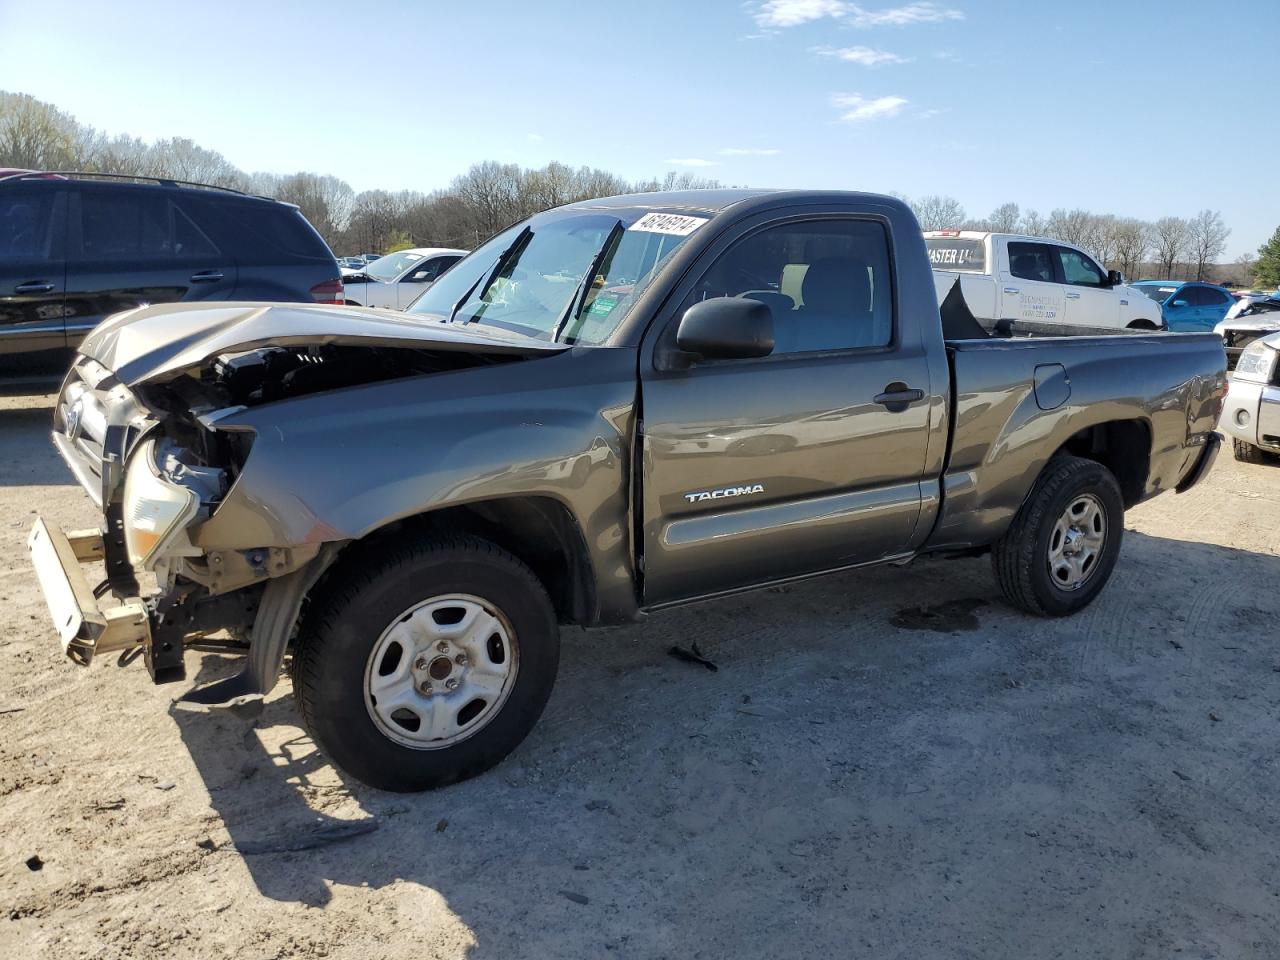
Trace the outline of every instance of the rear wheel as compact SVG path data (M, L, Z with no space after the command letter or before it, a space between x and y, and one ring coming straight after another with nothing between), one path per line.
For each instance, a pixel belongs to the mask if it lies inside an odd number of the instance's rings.
M1042 473L1010 527L992 549L993 570L1003 593L1010 602L1029 613L1045 616L1063 616L1087 606L1106 585L1118 557L1123 534L1124 501L1115 478L1106 467L1094 461L1071 456L1055 457Z
M1233 438L1233 455L1236 461L1253 464L1261 464L1267 461L1267 453L1257 446L1237 438Z
M371 786L394 791L422 791L471 777L495 765L523 740L542 712L555 681L559 652L558 626L550 600L534 574L514 556L479 538L458 537L399 545L326 585L326 592L307 617L294 657L295 693L305 725L323 751L341 768Z
M1150 331L1154 332L1159 329L1157 325L1148 320L1142 319L1137 319L1128 324L1128 329Z

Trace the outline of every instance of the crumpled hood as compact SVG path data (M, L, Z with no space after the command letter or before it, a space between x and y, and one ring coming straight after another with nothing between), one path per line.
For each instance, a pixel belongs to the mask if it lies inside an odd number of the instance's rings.
M1222 321L1215 327L1215 332L1221 333L1227 330L1280 330L1280 311L1270 311L1244 315Z
M497 328L446 323L440 316L318 304L222 302L148 306L114 315L92 330L78 349L104 365L129 387L144 381L167 380L215 355L272 346L307 346L333 344L417 348L477 353L527 355L557 353L568 349L568 345L537 340Z

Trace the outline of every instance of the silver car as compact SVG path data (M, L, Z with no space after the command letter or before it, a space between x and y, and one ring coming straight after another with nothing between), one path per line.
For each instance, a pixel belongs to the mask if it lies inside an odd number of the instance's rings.
M1232 437L1235 459L1249 463L1261 463L1280 453L1280 336L1280 331L1250 342L1240 353L1227 395L1219 427Z
M1254 297L1242 297L1228 312L1222 321L1215 326L1214 332L1222 337L1229 363L1235 363L1245 348L1254 341L1280 330L1280 290L1272 294L1264 294Z

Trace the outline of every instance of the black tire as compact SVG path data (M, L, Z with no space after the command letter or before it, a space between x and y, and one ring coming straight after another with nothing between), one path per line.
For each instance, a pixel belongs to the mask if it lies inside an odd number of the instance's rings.
M1128 329L1149 331L1154 332L1159 330L1159 327L1151 321L1143 319L1138 319L1128 324Z
M1233 438L1233 456L1236 461L1252 464L1262 464L1267 462L1268 457L1266 452L1257 446L1237 438Z
M1123 536L1124 505L1120 489L1112 473L1099 462L1072 456L1060 456L1052 459L1042 473L1005 534L992 548L992 565L1000 589L1008 601L1026 612L1041 616L1063 616L1076 612L1089 604L1105 586L1111 575L1118 557ZM1092 495L1101 506L1106 532L1104 543L1086 579L1074 590L1063 590L1050 574L1048 557L1055 525L1074 501L1086 494Z
M559 636L556 616L543 585L524 563L488 541L469 536L449 536L423 541L408 540L363 553L322 583L324 595L312 601L297 642L292 669L296 697L304 724L323 752L341 769L370 786L397 792L413 792L439 787L475 776L497 764L525 738L541 715L554 685L559 662ZM451 745L430 750L398 743L380 729L365 701L366 668L378 640L401 613L430 598L455 594L472 595L505 617L518 652L518 667L505 700L476 732Z

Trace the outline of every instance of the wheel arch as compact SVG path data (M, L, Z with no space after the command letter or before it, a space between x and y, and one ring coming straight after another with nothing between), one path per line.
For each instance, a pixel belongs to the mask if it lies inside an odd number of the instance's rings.
M1125 508L1130 508L1144 499L1150 473L1152 446L1152 429L1150 423L1142 417L1101 422L1078 430L1058 448L1043 469L1048 469L1056 457L1065 454L1093 460L1102 464L1115 476L1123 495Z
M358 556L368 550L378 550L387 539L430 537L433 533L467 533L489 541L517 557L533 571L548 592L560 622L587 625L599 619L595 571L582 530L568 507L561 500L544 495L488 499L446 506L390 522L351 544L334 566L340 569L345 562L358 562Z

